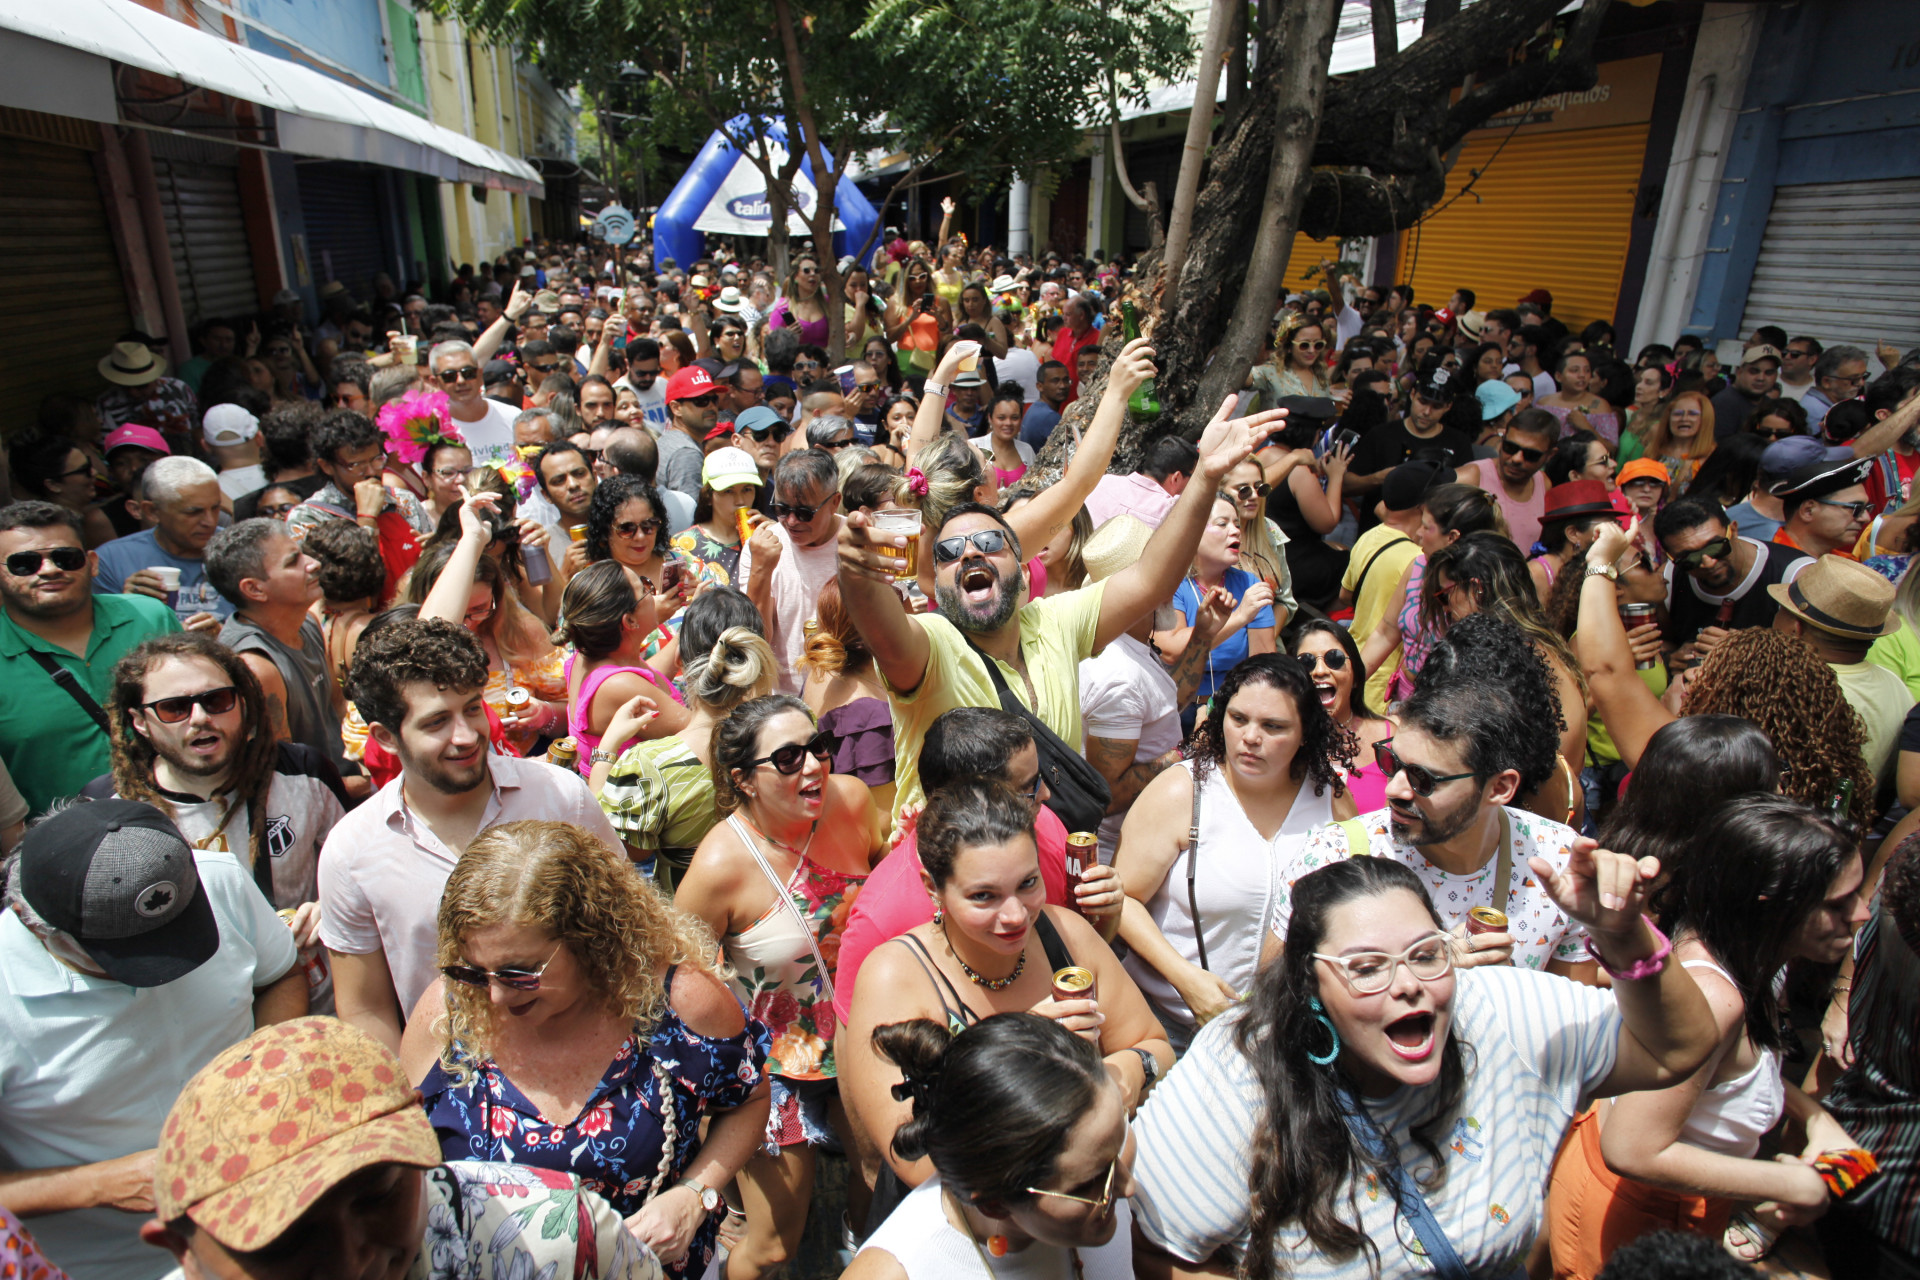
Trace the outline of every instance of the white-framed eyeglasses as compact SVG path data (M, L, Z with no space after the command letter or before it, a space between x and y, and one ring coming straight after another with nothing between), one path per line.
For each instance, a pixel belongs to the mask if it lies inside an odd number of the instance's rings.
M1389 989L1398 968L1404 964L1416 979L1425 982L1443 978L1453 967L1452 939L1444 932L1437 932L1416 941L1400 953L1360 952L1340 956L1312 953L1314 958L1332 965L1356 994L1376 994Z

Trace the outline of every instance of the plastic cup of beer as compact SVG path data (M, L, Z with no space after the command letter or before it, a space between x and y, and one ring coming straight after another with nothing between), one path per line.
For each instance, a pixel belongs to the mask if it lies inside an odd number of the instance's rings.
M181 581L181 572L178 568L169 566L156 566L151 570L160 581L161 586L166 595L166 603L170 606L177 606Z
M917 578L917 548L923 521L922 513L916 509L885 509L872 513L871 528L880 533L905 536L905 547L896 550L904 557L904 567L896 569L893 576L901 581Z
M407 365L419 365L419 338L415 335L402 334L396 340L396 355L400 362Z

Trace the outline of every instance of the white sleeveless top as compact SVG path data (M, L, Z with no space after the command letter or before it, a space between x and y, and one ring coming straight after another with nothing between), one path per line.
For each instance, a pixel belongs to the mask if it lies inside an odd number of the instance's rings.
M991 1260L990 1272L969 1237L951 1223L944 1212L940 1178L935 1174L904 1198L860 1250L883 1250L896 1260L911 1280L1073 1280L1070 1250L1036 1242ZM1078 1250L1087 1280L1133 1280L1130 1206L1124 1198L1115 1203L1116 1228L1112 1237L1105 1245Z
M1333 821L1332 790L1314 796L1311 780L1303 780L1285 820L1271 841L1264 839L1247 818L1220 767L1214 767L1200 785L1200 843L1193 885L1205 935L1208 969L1243 995L1253 985L1263 941L1270 926L1280 869L1315 827ZM1158 891L1147 904L1149 915L1177 953L1192 964L1200 961L1187 890L1189 855L1184 849L1177 855ZM1137 956L1129 956L1125 965L1162 1020L1193 1028L1194 1018L1172 984ZM1191 762L1178 765L1192 774Z
M1784 1088L1779 1053L1763 1049L1753 1067L1738 1077L1704 1088L1686 1120L1679 1139L1694 1147L1737 1158L1754 1159L1759 1149L1761 1137L1777 1123L1784 1110ZM1732 979L1721 967L1709 961L1687 961L1683 968L1712 970L1731 983Z

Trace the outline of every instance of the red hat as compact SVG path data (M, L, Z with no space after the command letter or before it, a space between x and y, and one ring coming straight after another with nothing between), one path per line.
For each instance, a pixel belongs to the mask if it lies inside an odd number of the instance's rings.
M1530 303L1538 305L1542 310L1550 313L1552 305L1552 294L1544 288L1537 288L1518 299L1518 303Z
M736 426L734 421L730 420L716 422L715 426L705 436L705 441L711 441L736 434Z
M121 426L109 433L102 442L102 454L110 454L114 449L125 446L133 446L146 449L161 454L170 454L170 449L160 432L149 426L129 423Z
M1453 323L1454 317L1450 309L1446 307L1441 307L1434 312L1434 319L1443 324L1449 324Z
M666 387L665 398L667 402L693 398L716 391L717 386L706 369L697 365L689 365L673 374Z
M1612 506L1607 488L1601 481L1587 479L1569 481L1549 488L1546 493L1542 523L1593 515L1614 516L1618 514Z

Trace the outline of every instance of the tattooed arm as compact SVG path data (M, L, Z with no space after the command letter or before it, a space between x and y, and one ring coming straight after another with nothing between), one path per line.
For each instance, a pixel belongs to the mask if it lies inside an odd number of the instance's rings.
M1125 741L1089 735L1086 739L1086 757L1109 783L1112 792L1108 814L1123 813L1131 806L1142 790L1154 777L1180 759L1180 753L1177 749L1150 760L1135 762L1138 740Z

